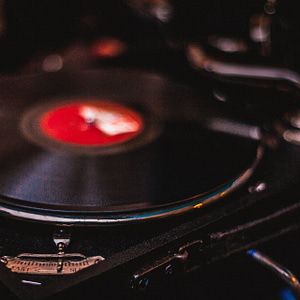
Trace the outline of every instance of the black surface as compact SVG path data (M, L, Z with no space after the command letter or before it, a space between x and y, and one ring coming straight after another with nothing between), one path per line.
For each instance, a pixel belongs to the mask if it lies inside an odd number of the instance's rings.
M73 277L45 279L45 286L41 288L22 284L19 276L6 270L3 264L0 268L1 280L0 290L2 299L14 299L16 293L21 298L36 298L39 294L50 295L48 299L100 299L228 299L291 300L295 298L285 284L268 271L258 266L243 254L202 267L199 271L179 280L169 279L162 275L157 278L157 285L142 293L131 293L127 285L121 290L118 266L127 263L123 269L128 268L126 280L150 259L165 254L190 238L199 239L197 229L202 234L217 232L225 233L250 221L268 216L288 204L297 203L299 191L299 148L290 146L267 154L255 174L243 189L211 207L196 212L197 220L187 214L186 219L174 221L168 219L160 223L151 223L146 226L103 228L73 228L72 241L66 252L81 252L86 255L101 254L108 259L103 265ZM234 1L224 2L215 0L204 3L197 1L169 1L174 5L173 20L163 25L154 18L148 16L136 17L119 1L28 1L13 0L5 2L7 32L1 37L0 62L0 71L13 70L23 64L42 50L42 54L55 53L74 39L88 41L103 35L115 36L127 41L137 41L145 46L126 57L132 59L124 65L146 66L152 70L168 68L168 73L179 74L182 78L186 64L182 65L182 57L155 47L162 42L162 38L156 30L160 28L176 48L178 41L195 39L206 44L208 35L232 36L245 39L252 46L249 36L249 18L256 13L262 13L265 1ZM18 181L12 178L12 185L23 184L30 174L39 175L45 166L40 162L47 162L48 170L59 161L65 166L70 161L79 163L75 168L75 179L80 182L76 174L86 172L83 177L91 173L90 157L78 158L63 154L50 156L53 152L28 144L23 138L14 140L19 114L33 104L51 97L69 96L72 87L72 96L98 92L100 87L93 84L100 81L92 73L88 76L67 75L50 74L39 77L26 77L0 81L0 137L1 161L0 170L5 163L17 166ZM116 95L111 95L109 77L100 84L104 96L117 97L119 92L123 95L141 95L151 102L158 95L166 95L167 103L162 101L160 108L153 106L154 114L162 118L167 114L169 133L177 134L175 123L187 115L206 117L220 108L221 116L227 117L227 106L207 99L207 87L201 76L197 82L202 93L195 92L196 96L205 101L195 106L194 93L179 85L177 89L168 89L168 83L164 80L152 78L157 84L148 89L149 77L142 82L131 74L115 87ZM57 250L52 240L55 228L0 218L0 255L15 255L29 251L40 253L53 253ZM294 0L278 2L272 24L272 57L278 63L299 69L299 19ZM255 88L250 92L243 85L239 89L229 85L225 88L221 86L221 92L239 108L241 114L247 111L265 125L274 109L281 114L287 107L290 96L283 96L284 108L279 108L278 90L267 91L268 95ZM263 245L259 248L299 276L299 231ZM232 250L250 242L240 233L233 241L214 248L219 257L229 255ZM205 133L204 141L213 142L217 135L225 139L225 144L219 143L229 152L237 146L231 147L236 138L228 139L226 135L213 133L212 138L201 127L201 132ZM260 241L271 226L274 232L281 226L286 226L281 221L274 225L262 226L263 230L250 234L251 242ZM266 183L266 190L257 194L248 194L247 187L262 181ZM63 179L67 186L74 184L73 170L64 174ZM33 162L31 156L25 153L24 142L29 151L46 159ZM118 270L107 278L96 276L114 268ZM205 226L219 218L222 222L209 229ZM127 262L135 260L140 257L135 268ZM247 145L238 142L240 153ZM186 170L184 160L176 163ZM32 163L38 167L38 171L28 168ZM33 182L33 188L40 191L41 187ZM27 196L31 196L30 187L26 185ZM128 90L128 83L139 82ZM247 53L243 58L246 63L250 61ZM170 111L169 100L173 102L174 109ZM255 63L260 54L255 53L253 58ZM59 182L59 191L64 189L63 183ZM17 204L16 199L5 199L12 203ZM98 66L108 65L101 59ZM15 292L11 294L4 285L8 286ZM167 159L173 163L175 155ZM253 109L253 100L259 103ZM113 65L118 65L121 60L116 60ZM254 51L261 48L254 44ZM159 171L152 171L160 178ZM176 166L170 166L170 171L174 170ZM235 154L243 160L243 155ZM84 189L76 186L76 191ZM178 225L189 220L188 224ZM284 229L277 233L285 234ZM17 189L12 192L16 197ZM15 125L9 130L11 123ZM235 53L231 58L236 59Z

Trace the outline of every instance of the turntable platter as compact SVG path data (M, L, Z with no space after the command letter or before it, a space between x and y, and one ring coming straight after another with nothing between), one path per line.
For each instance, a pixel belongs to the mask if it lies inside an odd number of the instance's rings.
M1 82L0 117L0 211L13 217L65 224L108 224L161 217L185 212L222 197L242 184L251 174L259 159L261 152L259 141L206 128L206 121L214 111L215 102L211 102L206 93L180 84L163 76L139 71L121 70L104 70L69 73L60 73L8 79Z

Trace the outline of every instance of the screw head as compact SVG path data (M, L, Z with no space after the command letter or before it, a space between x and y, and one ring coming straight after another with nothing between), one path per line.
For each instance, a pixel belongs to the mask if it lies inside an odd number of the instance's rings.
M149 285L149 281L148 278L144 277L145 278L140 279L138 283L138 287L140 291L144 291L148 286Z
M165 274L168 275L172 275L173 273L173 269L171 264L170 264L166 266L165 270Z
M262 182L258 182L255 186L252 186L248 188L249 193L253 194L254 193L258 193L263 192L266 188L267 187L266 183Z
M8 263L8 261L7 257L1 257L0 260L1 263L6 264Z

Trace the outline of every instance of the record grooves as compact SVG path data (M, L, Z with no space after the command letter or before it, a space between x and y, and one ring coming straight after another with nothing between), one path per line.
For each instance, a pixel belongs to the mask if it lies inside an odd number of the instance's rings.
M60 73L34 77L12 79L2 82L0 89L3 96L0 100L2 109L0 139L0 212L11 216L25 219L68 224L109 224L155 218L182 213L221 198L244 183L253 172L262 155L262 148L259 141L206 128L206 120L215 116L214 104L203 92L182 85L160 75L130 70L105 70L74 73ZM66 121L67 131L56 125L52 127L47 123L53 116L53 120ZM68 126L74 119L74 107L82 125ZM78 134L72 135L72 130L85 131L81 139L77 140ZM88 110L88 118L77 112L83 108ZM61 109L70 114L64 118ZM53 127L58 136L51 136ZM86 138L91 133L92 139Z

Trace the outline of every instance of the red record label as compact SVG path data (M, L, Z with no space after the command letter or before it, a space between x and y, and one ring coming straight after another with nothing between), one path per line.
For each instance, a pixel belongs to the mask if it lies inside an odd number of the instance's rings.
M144 124L141 116L131 109L115 103L107 101L95 101L87 102L83 101L81 102L71 103L59 106L43 114L40 119L40 127L44 134L58 141L85 146L106 146L127 141L137 136L144 129Z

